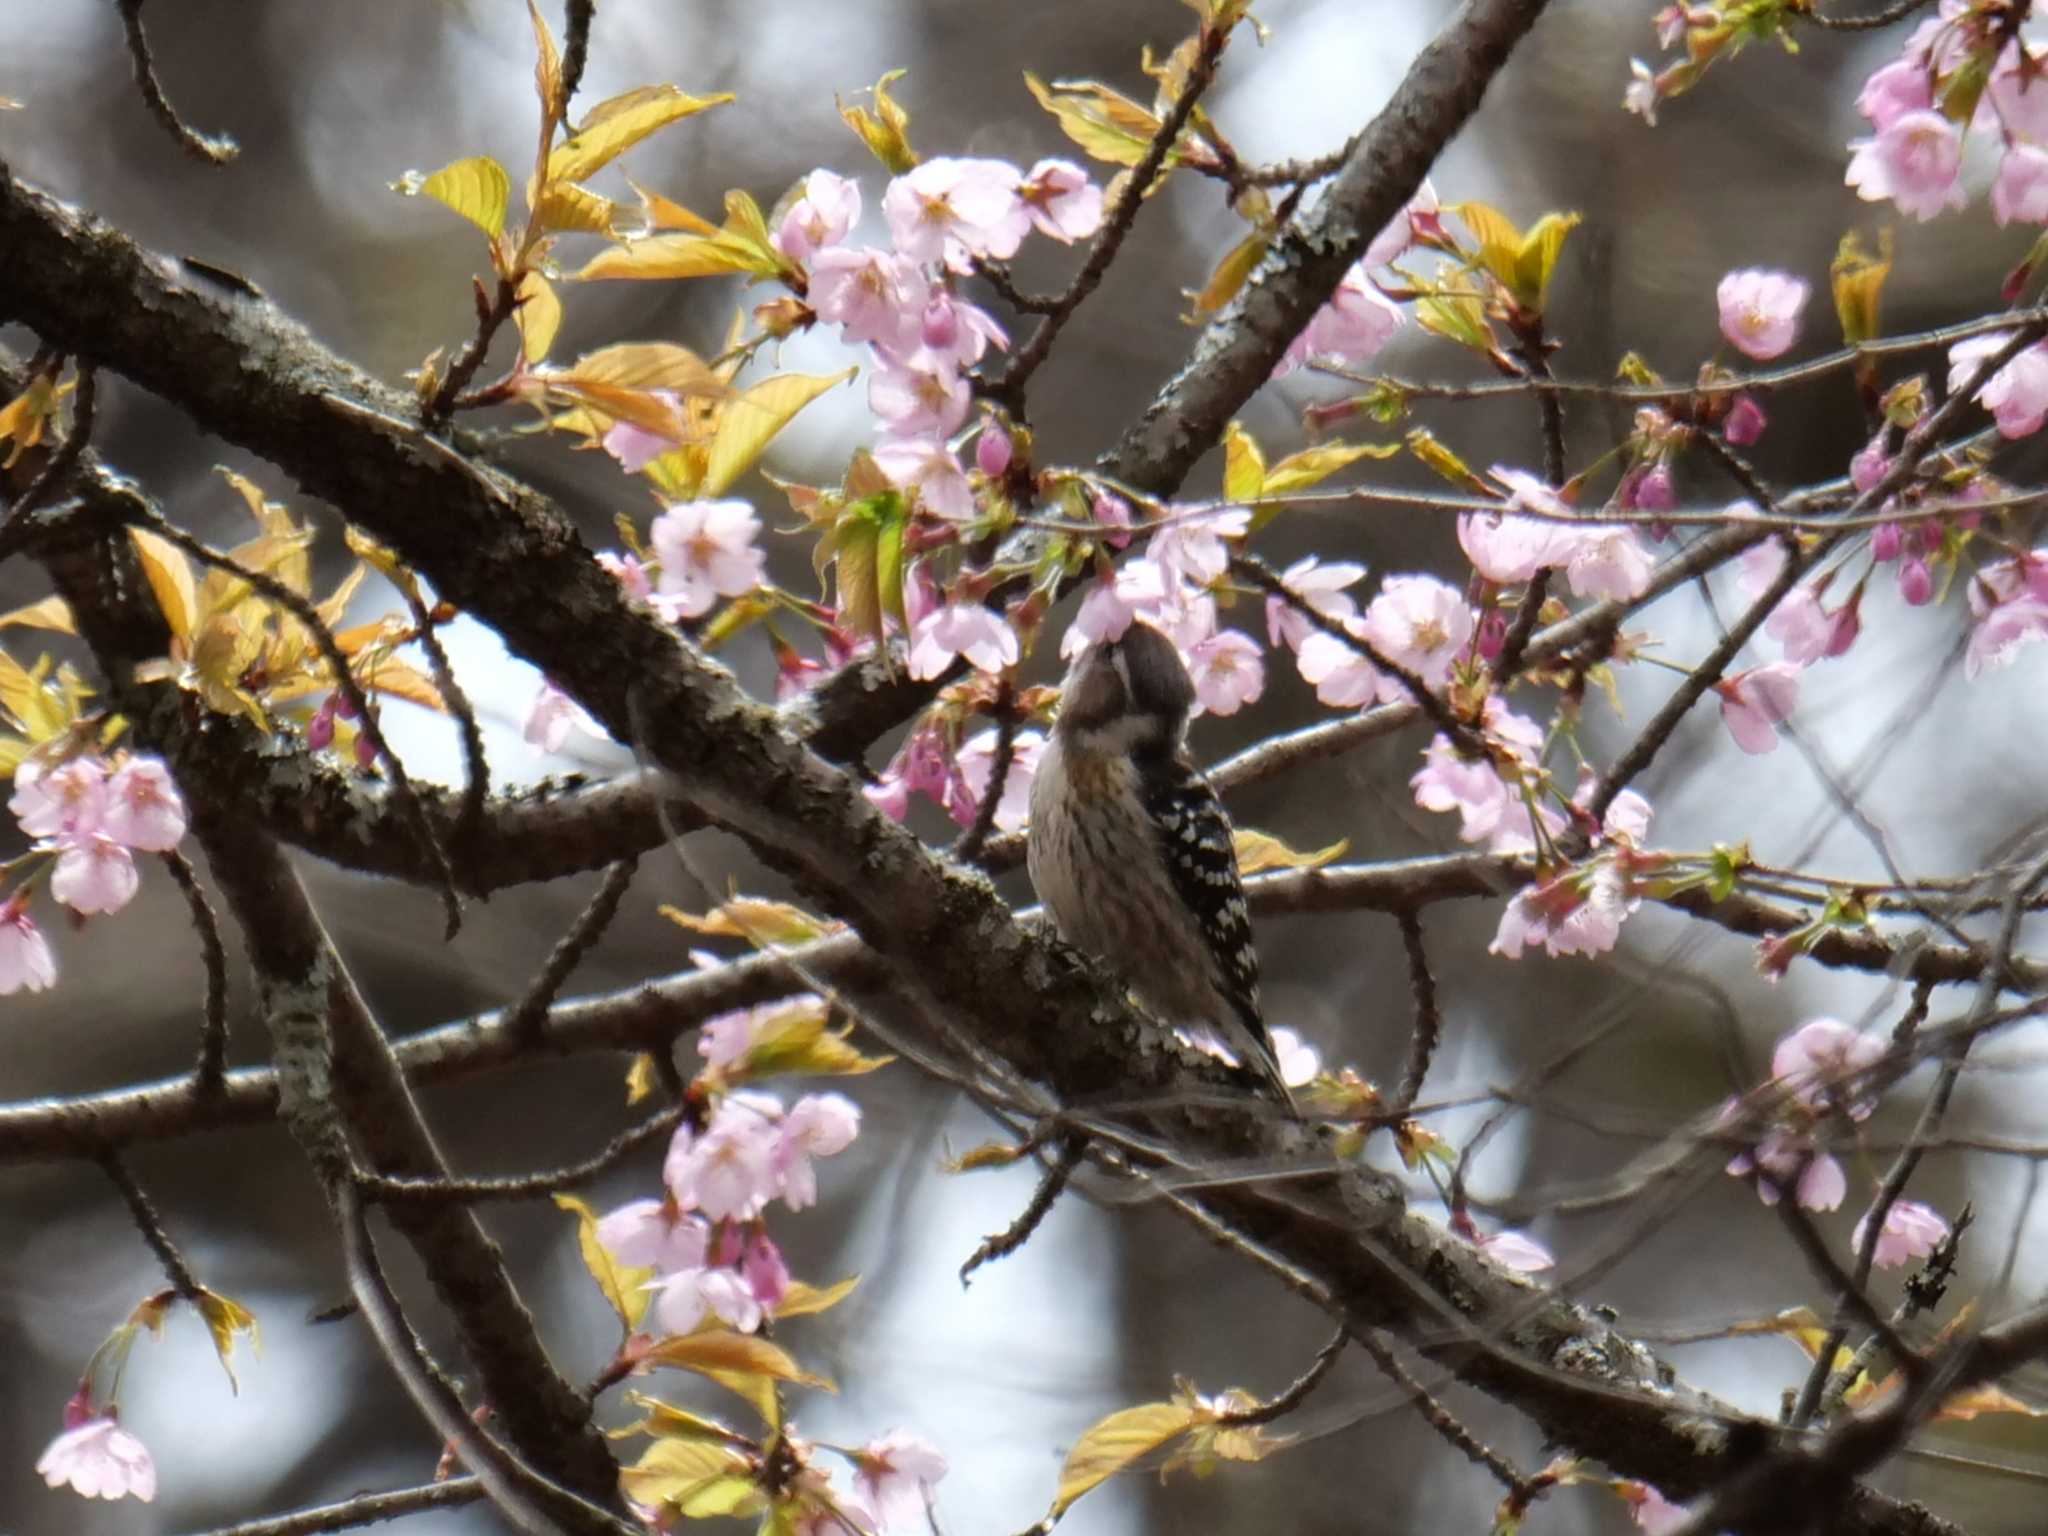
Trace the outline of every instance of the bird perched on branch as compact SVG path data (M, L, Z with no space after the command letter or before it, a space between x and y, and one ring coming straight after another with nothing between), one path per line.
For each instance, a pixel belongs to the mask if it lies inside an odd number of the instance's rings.
M1172 641L1155 629L1135 623L1117 640L1092 645L1075 658L1064 681L1057 721L1032 783L1028 851L1029 874L1063 938L1121 977L1148 1011L1204 1045L1219 1046L1291 1104L1259 1005L1257 955L1237 864L1230 822L1213 789L1186 752L1184 736L1194 697L1193 683Z

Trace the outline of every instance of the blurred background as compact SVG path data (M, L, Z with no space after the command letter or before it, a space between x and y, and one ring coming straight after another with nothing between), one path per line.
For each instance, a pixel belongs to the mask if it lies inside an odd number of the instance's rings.
M389 380L470 334L475 233L440 206L389 190L401 173L489 152L523 176L534 116L526 9L510 0L367 0L355 6L197 0L145 12L166 91L196 128L235 135L243 155L224 171L183 159L137 100L113 6L0 0L1 150L11 167L159 249L238 270L340 352ZM821 1205L778 1228L802 1277L865 1276L852 1301L791 1331L798 1354L843 1386L797 1406L804 1433L850 1444L900 1424L934 1438L953 1462L938 1508L954 1536L1021 1529L1045 1508L1067 1444L1107 1410L1168 1395L1174 1375L1271 1394L1302 1371L1326 1334L1308 1308L1157 1211L1064 1200L1029 1247L960 1288L957 1265L1029 1199L1029 1171L945 1176L938 1162L989 1134L972 1110L902 1068L854 1082L866 1133L823 1172ZM0 1533L185 1532L428 1477L438 1451L357 1325L305 1321L346 1289L322 1202L283 1131L229 1130L146 1150L133 1163L203 1278L258 1313L264 1349L232 1397L195 1318L138 1347L122 1393L124 1418L157 1455L158 1502L104 1506L45 1491L31 1469L88 1354L159 1277L103 1177L82 1166L0 1167ZM1816 1013L1886 1028L1905 1000L1881 980L1797 968L1775 987L1758 980L1746 940L1644 910L1599 962L1488 957L1497 904L1434 909L1425 925L1448 1016L1426 1101L1511 1083L1592 1040L1475 1164L1474 1194L1517 1206L1572 1280L1646 1336L1697 1331L1823 1298L1746 1186L1720 1179L1686 1200L1562 1221L1546 1208L1762 1075L1772 1040ZM1561 374L1602 379L1627 348L1681 378L1717 347L1713 285L1731 267L1779 266L1815 284L1799 357L1832 344L1825 268L1843 229L1886 222L1841 185L1857 85L1903 38L1814 34L1797 57L1759 48L1645 125L1619 110L1630 54L1652 55L1651 5L1557 0L1434 175L1443 200L1486 199L1524 224L1552 207L1584 213L1552 292ZM861 176L872 223L885 179L833 109L895 67L920 151L1033 159L1074 153L1019 77L1095 76L1149 100L1139 49L1168 50L1192 25L1173 0L1010 7L960 0L604 0L579 106L654 81L739 96L626 156L624 173L703 212L739 186L768 206L814 165ZM1970 872L2041 808L2039 652L1966 688L1952 662L1961 605L1909 611L1875 582L1854 653L1808 674L1798 724L1914 875ZM1274 1465L1167 1484L1131 1476L1082 1502L1064 1524L1076 1536L1188 1530L1484 1531L1500 1489L1442 1447L1361 1361L1348 1361L1286 1428L1306 1441ZM7 1099L107 1086L181 1070L191 1056L201 975L181 901L158 872L131 913L57 939L64 980L51 994L0 1000L0 1081ZM1214 184L1180 176L1156 201L1032 391L1042 462L1087 463L1186 355L1185 300L1241 230ZM1372 113L1451 8L1437 0L1265 0L1266 46L1240 35L1209 108L1250 160L1316 154L1336 147ZM329 925L388 1028L401 1034L509 1001L591 892L581 879L497 896L445 947L432 895L308 866ZM1700 709L1644 779L1660 848L1750 840L1760 860L1876 878L1878 858L1798 752L1746 758ZM1397 932L1384 917L1273 919L1261 931L1271 1017L1382 1082L1397 1076L1410 1022ZM623 1123L622 1060L579 1058L432 1090L427 1106L458 1169L510 1173L589 1153ZM1237 819L1310 847L1348 836L1355 857L1399 857L1454 847L1454 824L1415 811L1406 784L1426 738L1414 730L1243 795ZM1880 1480L1986 1536L2038 1531L2048 1432L2010 1416L1938 1429ZM199 533L233 534L240 505L212 467L228 464L310 512L278 472L195 432L173 407L104 380L96 445ZM2032 1206L2034 1162L1931 1156L1914 1192L1951 1215L1967 1197L1978 1212L1955 1293L1990 1310L2039 1298L2044 1222ZM1885 323L1896 332L1983 313L2030 235L1994 227L1979 196L1968 213L1901 230ZM615 1341L562 1214L541 1203L487 1213L568 1375L594 1373ZM715 348L742 289L702 282L570 287L558 358L627 337ZM625 754L576 743L577 759L545 759L518 736L537 678L473 625L449 633L501 782L630 768ZM1449 524L1422 513L1348 508L1293 512L1264 537L1276 565L1308 550L1463 578ZM653 908L706 900L674 860L646 859L623 916L570 987L595 990L687 966L685 941ZM1758 464L1781 485L1842 474L1862 435L1848 384L1775 397ZM1956 1134L2040 1140L2040 1030L2020 1028L1974 1056L1949 1125ZM655 509L607 457L524 443L509 456L608 546L613 514ZM1673 1345L1687 1379L1767 1415L1807 1362L1782 1339ZM822 398L780 440L769 467L795 480L834 480L869 428L859 384ZM1520 402L1417 413L1472 463L1537 463L1535 411ZM1282 656L1256 709L1196 727L1208 759L1323 713ZM1297 376L1249 404L1245 422L1276 453L1298 443L1300 407L1336 386ZM1604 1492L1566 1489L1535 1511L1531 1532L1622 1532L1627 1514ZM389 720L415 774L460 777L448 725L395 705ZM1522 1467L1549 1457L1528 1425L1453 1385L1446 1400ZM1408 377L1474 377L1468 357L1407 327L1378 365ZM1668 677L1623 676L1624 720L1591 708L1589 746L1610 751L1667 693ZM1681 592L1644 619L1683 658L1714 635L1697 593ZM1627 433L1621 412L1576 405L1567 418L1574 467ZM587 1193L600 1209L656 1190L653 1153ZM1850 1200L1822 1225L1843 1244L1884 1157L1852 1163ZM797 339L779 366L818 373L856 360L825 338ZM1026 287L1056 287L1077 257L1039 242L1019 272ZM234 1059L261 1060L264 1037L236 972ZM421 1536L494 1529L482 1507L412 1517ZM1866 1128L1880 1144L1909 1128L1921 1073ZM691 864L749 875L733 843L703 834ZM42 595L22 562L0 570L0 609ZM806 591L808 546L790 540L773 557L779 578ZM767 654L744 639L726 659L765 695ZM1717 508L1732 490L1696 467L1687 504ZM1432 1123L1460 1143L1483 1115L1453 1110ZM1427 472L1397 459L1373 475L1428 486ZM789 522L773 490L753 485L766 521ZM1224 621L1260 633L1247 604Z

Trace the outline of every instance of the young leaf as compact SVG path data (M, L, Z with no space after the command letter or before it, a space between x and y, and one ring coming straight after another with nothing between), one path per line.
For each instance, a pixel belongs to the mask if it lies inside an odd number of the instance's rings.
M130 537L172 637L189 643L193 637L199 611L197 591L190 566L184 553L161 536L143 529L130 527Z
M1271 869L1312 869L1321 867L1341 857L1348 847L1348 839L1341 839L1323 848L1307 852L1296 851L1279 838L1248 828L1234 830L1233 841L1241 875L1247 875Z
M723 403L709 450L699 495L707 497L720 496L748 470L780 430L808 404L833 387L854 377L858 370L852 367L841 373L822 376L791 374L772 377L753 385Z
M410 172L392 186L408 196L422 195L435 199L478 226L495 241L503 232L511 192L508 172L491 156L477 156L458 160L425 177Z
M817 917L792 904L754 898L732 897L700 917L670 905L661 905L659 913L686 930L709 936L742 938L761 946L800 944L844 929L844 923Z
M523 277L517 290L518 306L513 314L522 337L522 353L529 364L539 364L545 361L558 330L562 316L562 307L552 285L540 272L530 270Z
M1225 498L1232 501L1255 501L1264 492L1266 481L1266 464L1262 450L1239 422L1233 420L1225 425L1223 441L1225 453L1223 488Z
M590 112L582 131L553 150L547 164L546 181L575 183L584 181L629 148L673 122L736 99L730 92L698 98L669 85L640 89L599 105Z
M1576 212L1564 214L1552 213L1544 215L1522 240L1516 250L1510 289L1525 308L1541 313L1547 302L1548 289L1566 237L1582 220Z
M614 234L619 208L613 201L583 187L565 182L550 182L540 189L534 205L534 214L541 228L550 232L596 233L610 236Z
M572 1195L556 1193L553 1197L558 1207L575 1215L578 1222L579 1249L587 1269L629 1333L636 1327L651 1299L651 1293L642 1288L654 1275L654 1270L624 1266L619 1263L598 1239L598 1217L587 1203Z
M773 1310L777 1319L822 1313L845 1299L859 1284L860 1276L851 1276L828 1287L819 1288L800 1281L792 1281L782 1300Z
M1271 467L1266 475L1262 495L1269 498L1307 489L1349 465L1368 458L1384 460L1400 453L1400 444L1355 444L1331 443L1297 451Z
M687 1335L661 1339L641 1357L646 1365L676 1367L712 1377L726 1384L725 1377L777 1380L836 1393L836 1388L830 1381L802 1370L786 1351L768 1339L714 1327Z
M892 175L901 175L914 168L920 159L907 139L907 114L890 95L889 87L907 73L904 69L886 72L873 88L874 110L838 103L839 115Z
M538 98L544 120L550 128L563 120L566 108L564 97L561 60L558 48L546 23L533 0L528 0L530 18L536 41L536 63L535 78Z
M20 626L67 634L76 634L73 618L67 603L60 597L54 595L0 615L0 628Z
M237 1335L248 1334L251 1352L260 1352L260 1334L256 1318L237 1301L201 1287L194 1300L210 1332L217 1354L234 1390L238 1393L238 1385L232 1361Z
M720 1442L666 1437L649 1446L634 1467L620 1469L619 1478L623 1491L637 1502L647 1506L680 1505L711 1486L744 1472L750 1463L734 1447Z
M608 1431L614 1438L640 1434L690 1441L704 1441L742 1447L752 1446L748 1439L714 1420L637 1391L629 1391L626 1395L629 1401L647 1411L647 1417L638 1424L622 1430Z
M626 1080L627 1102L629 1106L642 1102L651 1095L659 1084L659 1073L652 1054L642 1052L635 1055L630 1062Z
M1082 1496L1143 1457L1167 1445L1198 1422L1195 1409L1179 1401L1141 1405L1112 1413L1086 1431L1071 1449L1062 1470L1058 1489L1047 1516L1056 1520Z
M1057 81L1049 86L1028 70L1023 74L1028 89L1074 143L1096 160L1129 167L1140 163L1161 126L1159 118L1134 100L1095 80Z

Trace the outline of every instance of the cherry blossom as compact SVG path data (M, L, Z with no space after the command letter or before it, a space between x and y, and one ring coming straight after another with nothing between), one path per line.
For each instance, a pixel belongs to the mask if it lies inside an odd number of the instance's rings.
M976 468L991 480L999 480L1006 474L1014 458L1014 440L998 421L990 419L984 425L975 442Z
M1767 361L1783 355L1795 342L1800 314L1811 292L1807 282L1776 270L1742 269L1727 273L1718 284L1717 299L1721 333L1731 346L1756 361Z
M1790 1089L1798 1100L1814 1110L1826 1110L1840 1105L1856 1120L1868 1118L1876 1106L1874 1094L1841 1104L1841 1095L1849 1082L1868 1072L1886 1054L1883 1042L1831 1018L1822 1017L1811 1020L1781 1039L1773 1050L1772 1078Z
M1933 106L1930 81L1926 67L1907 59L1899 59L1885 65L1868 78L1859 92L1856 103L1858 110L1879 132L1888 127L1899 117L1908 112L1927 110Z
M1647 125L1656 126L1656 110L1660 95L1656 73L1639 59L1630 58L1630 81L1624 92L1622 104L1625 110L1641 116Z
M54 985L56 977L55 961L46 937L27 911L26 892L18 892L0 905L0 996L10 995L19 990L43 991Z
M708 1251L709 1229L702 1217L682 1211L673 1200L642 1199L629 1202L604 1215L597 1224L597 1239L621 1264L636 1268L649 1268L664 1274L703 1266Z
M940 516L956 522L972 519L975 511L972 483L953 451L941 437L887 438L872 451L877 467L899 490L916 493L926 508Z
M1894 1200L1887 1211L1873 1251L1873 1263L1878 1267L1896 1267L1927 1256L1949 1235L1949 1224L1937 1211L1921 1202L1901 1198ZM1865 1241L1872 1212L1866 1212L1853 1231L1851 1245L1860 1255Z
M818 252L812 262L808 301L821 320L841 326L847 342L915 346L931 288L920 265L906 257L868 247L833 246Z
M1673 1504L1657 1488L1644 1483L1631 1481L1618 1484L1616 1490L1620 1497L1631 1506L1631 1515L1635 1524L1649 1536L1668 1536L1686 1526L1690 1521L1692 1512L1688 1506Z
M1362 261L1348 271L1330 298L1291 342L1271 375L1279 380L1315 360L1353 366L1364 363L1382 349L1404 322L1403 310L1373 287L1366 273L1366 263Z
M132 1496L146 1503L154 1499L158 1481L151 1454L139 1439L120 1426L111 1412L68 1427L49 1444L34 1467L51 1489L68 1485L83 1497L112 1500Z
M1021 830L1028 821L1030 786L1047 741L1043 733L1035 729L1015 732L1010 769L996 807L993 826L1006 833ZM955 771L963 791L954 816L963 825L971 824L988 789L999 735L993 726L964 741L955 757Z
M139 875L129 850L109 835L96 833L68 835L62 843L50 880L50 892L57 901L83 915L108 914L123 908L139 889Z
M606 430L601 441L602 446L628 474L639 474L651 463L680 446L676 439L628 421L618 421ZM671 411L681 411L682 399L672 391L653 390L653 397L666 403Z
M1366 575L1366 566L1351 562L1323 563L1312 554L1294 562L1281 575L1281 585L1315 612L1339 624L1356 614L1356 603L1343 591ZM1316 630L1311 620L1285 598L1270 595L1266 601L1266 618L1269 642L1296 650Z
M1677 506L1677 494L1674 477L1668 464L1660 460L1628 483L1628 495L1624 499L1624 509L1637 512L1660 513L1674 511Z
M959 428L966 418L972 397L969 386L952 357L921 347L900 358L886 352L879 355L877 365L869 372L868 395L870 409L890 435L914 438L942 438Z
M2029 59L2029 68L2023 69L2017 39L2002 50L1987 87L1990 124L2010 137L2033 144L2048 143L2048 85L2041 81L2039 56Z
M1922 606L1931 601L1934 594L1934 578L1932 570L1925 559L1916 556L1902 562L1897 573L1897 584L1901 599L1910 606Z
M777 1162L780 1139L781 1103L772 1096L743 1091L727 1095L709 1125L700 1135L686 1125L677 1130L664 1163L664 1180L677 1205L684 1210L701 1210L713 1220L753 1218L780 1191L781 1177Z
M1610 952L1615 946L1623 922L1635 909L1639 901L1626 895L1620 875L1604 863L1589 874L1574 871L1518 892L1507 904L1489 952L1517 960L1525 948L1540 943L1552 957Z
M1363 254L1360 264L1369 269L1387 266L1399 259L1413 245L1419 228L1433 225L1439 212L1439 199L1432 183L1426 178L1407 205L1376 235Z
M1147 546L1147 556L1163 573L1202 588L1219 579L1228 568L1230 553L1226 542L1243 538L1249 529L1250 513L1240 507L1183 515L1154 534Z
M1264 666L1259 647L1253 639L1237 630L1224 629L1199 641L1190 649L1186 659L1195 692L1195 712L1229 716L1261 696L1264 686Z
M36 838L54 838L76 833L89 833L101 829L109 803L105 763L96 757L83 754L47 768L32 757L19 764L14 775L14 788L8 804L24 832Z
M549 753L559 752L565 744L572 727L596 739L609 740L608 733L580 704L558 688L551 680L544 679L529 707L522 725L522 736L525 741Z
M1405 575L1387 578L1365 614L1365 635L1384 656L1412 671L1429 687L1441 687L1449 678L1452 667L1472 638L1473 616L1461 593L1447 584L1429 576ZM1394 678L1381 679L1381 697L1390 701L1407 697L1405 688Z
M1973 680L1987 670L1995 670L2011 664L2019 650L2029 644L2048 637L2048 604L2032 597L2022 597L1980 610L1976 586L1973 582L1970 592L1972 608L1979 611L1979 621L1972 629L1965 657L1965 675Z
M187 815L179 793L162 759L152 756L130 757L109 779L102 830L128 848L151 852L166 852L174 849L186 833Z
M1767 417L1754 395L1746 391L1737 395L1723 423L1723 435L1730 444L1736 446L1749 446L1759 441L1768 425Z
M1333 708L1352 708L1371 703L1387 680L1362 651L1335 635L1317 629L1303 640L1296 651L1297 667L1303 679L1314 687L1318 701ZM1365 638L1364 619L1355 617L1345 621L1343 628L1355 638Z
M1765 632L1780 642L1787 662L1803 667L1821 659L1827 655L1835 630L1834 620L1824 608L1818 595L1810 585L1801 584L1791 589L1780 601L1766 622Z
M990 346L1006 351L1010 338L997 321L984 310L945 289L933 289L918 319L918 343L923 349L950 359L957 367L968 367L980 361Z
M2017 222L2048 224L2048 151L2031 144L2013 144L2003 155L1991 192L1991 204L1995 220L2001 225Z
M668 506L653 522L649 539L660 563L658 591L676 598L681 615L695 618L711 610L718 597L734 597L752 591L762 579L766 556L752 544L761 526L750 505L739 500L685 502Z
M2002 436L2009 438L2025 437L2039 430L2048 416L2048 349L2037 343L2018 353L1977 390L1976 400L1992 413ZM1949 388L1952 393L1961 390L1975 377L1985 362L2006 346L2012 338L2006 332L1964 339L1950 348Z
M1565 568L1569 585L1576 596L1625 601L1641 596L1648 587L1654 563L1633 528L1618 523L1580 529L1571 546Z
M1104 209L1103 190L1090 181L1083 169L1066 160L1044 159L1034 164L1018 191L1032 225L1041 233L1065 244L1092 237L1101 225Z
M1714 685L1720 697L1721 716L1736 744L1747 753L1759 755L1774 751L1778 741L1775 725L1787 720L1798 702L1800 666L1782 661L1743 672Z
M918 1436L903 1430L892 1430L868 1443L855 1456L855 1482L858 1493L885 1528L907 1530L925 1523L935 1484L947 1474L948 1462L935 1446Z
M1463 513L1458 520L1458 542L1480 575L1500 585L1516 585L1530 580L1537 572L1569 558L1572 530L1563 524L1517 514L1519 509L1531 509L1557 517L1570 516L1571 509L1553 488L1525 471L1497 464L1489 473L1510 491L1503 511Z
M1409 781L1418 805L1429 811L1460 813L1460 840L1489 843L1496 852L1522 851L1535 845L1530 814L1521 788L1506 781L1494 759L1463 756L1447 736L1439 732L1424 751L1424 766ZM1487 698L1481 724L1491 744L1534 771L1543 741L1543 730L1534 722L1511 711L1497 695ZM1563 829L1563 820L1544 806L1545 832L1555 834Z
M1058 654L1064 659L1069 659L1092 644L1109 642L1121 637L1134 619L1138 608L1123 595L1122 585L1117 575L1111 574L1092 580L1086 588L1074 618L1062 638Z
M913 628L907 666L911 677L925 681L940 676L958 654L980 671L993 674L1015 664L1020 656L1017 635L1000 615L976 602L947 602L919 619Z
M851 1145L859 1132L860 1110L849 1098L837 1093L806 1094L792 1105L783 1121L774 1155L776 1169L782 1181L782 1198L790 1210L799 1210L816 1203L816 1176L810 1160L835 1155Z
M1481 1233L1467 1210L1455 1209L1448 1224L1452 1232L1504 1267L1521 1272L1537 1272L1554 1266L1555 1259L1548 1249L1520 1231L1505 1231L1490 1235Z
M953 270L967 272L975 255L1005 260L1014 255L1033 222L1031 211L1020 195L1021 179L1015 167L999 160L940 157L924 161L891 181L881 203L898 253L918 263L943 262Z
M1847 1192L1846 1176L1839 1162L1831 1155L1817 1151L1809 1137L1778 1130L1767 1135L1751 1152L1742 1153L1730 1161L1725 1171L1734 1177L1755 1177L1756 1193L1765 1206L1776 1206L1788 1184L1792 1186L1796 1204L1807 1210L1830 1211L1838 1208Z
M947 795L953 771L948 759L945 743L935 726L921 725L912 731L884 770L878 783L865 789L866 796L889 816L900 821L907 817L909 797L915 793L943 803Z
M797 264L807 264L820 250L842 242L860 218L862 199L858 183L822 168L808 174L802 196L791 204L772 240L777 250Z
M1902 212L1925 222L1946 209L1960 209L1966 201L1959 177L1962 147L1959 132L1943 114L1927 107L1898 112L1871 138L1851 141L1852 157L1844 180L1866 201L1891 200Z

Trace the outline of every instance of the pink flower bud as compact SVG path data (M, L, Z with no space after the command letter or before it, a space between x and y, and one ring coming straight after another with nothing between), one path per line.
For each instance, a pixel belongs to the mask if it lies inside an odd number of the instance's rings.
M366 771L374 769L377 759L376 748L369 734L365 732L357 735L354 744L354 754L359 767Z
M1897 522L1888 522L1879 526L1873 533L1871 551L1873 558L1880 563L1888 563L1897 558L1901 552L1903 541L1903 531Z
M1864 589L1859 585L1848 601L1832 615L1824 654L1830 658L1839 657L1850 650L1860 634L1860 605Z
M1943 545L1943 531L1933 520L1922 520L1912 525L1905 533L1905 545L1913 554L1924 557L1935 555Z
M949 352L958 343L960 326L958 317L952 304L942 297L934 297L926 306L922 314L921 335L924 345L937 352Z
M1903 562L1898 573L1898 585L1901 598L1910 606L1923 606L1931 600L1933 593L1933 575L1925 559L1914 557Z
M1504 611L1495 609L1489 611L1480 622L1477 638L1477 649L1483 659L1490 662L1497 660L1503 647L1508 628L1507 617Z
M307 746L313 752L324 752L332 743L335 727L335 705L338 694L321 705L308 722L304 733Z
M1677 502L1674 480L1668 465L1660 461L1644 474L1634 487L1634 506L1636 510L1655 513L1672 511L1676 508Z
M992 480L1000 479L1009 468L1013 457L1013 443L1008 433L998 424L992 421L984 429L976 443L976 463L981 472Z
M1765 413L1751 394L1745 392L1737 396L1724 423L1723 432L1727 441L1734 446L1750 446L1760 439L1768 423Z

